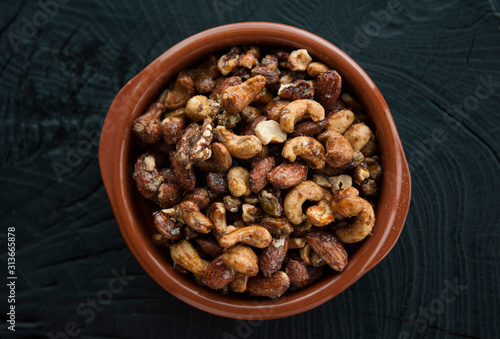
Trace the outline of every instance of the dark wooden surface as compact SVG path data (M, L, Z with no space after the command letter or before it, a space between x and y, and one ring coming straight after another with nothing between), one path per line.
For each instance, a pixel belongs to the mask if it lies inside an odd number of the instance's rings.
M500 26L499 1L415 1L387 2L263 1L220 0L210 1L42 1L3 1L0 7L0 130L1 182L0 285L0 338L14 337L7 329L6 228L15 225L17 241L16 338L66 338L65 333L84 338L338 338L496 338L500 336L500 179ZM400 241L384 261L338 297L309 312L285 319L251 323L217 317L188 306L164 291L143 271L122 240L101 180L97 158L98 139L101 125L112 100L124 83L172 45L197 32L223 23L260 20L296 25L321 36L345 49L371 76L387 100L399 130L412 171L413 189L411 208ZM118 282L109 293L113 276L127 274L122 286ZM41 27L30 31L30 23ZM43 3L57 3L45 9Z

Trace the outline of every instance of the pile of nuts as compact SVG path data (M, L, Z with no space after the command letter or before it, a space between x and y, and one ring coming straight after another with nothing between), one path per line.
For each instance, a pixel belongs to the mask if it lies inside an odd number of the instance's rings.
M360 105L348 94L342 91L342 79L338 72L319 62L314 62L306 50L261 49L252 46L232 48L219 58L212 54L195 68L181 71L170 85L143 115L134 120L132 128L144 153L136 160L133 177L142 196L161 206L152 216L157 233L152 236L155 244L169 251L175 269L183 274L192 273L198 283L223 292L246 292L250 295L277 298L286 291L305 287L320 278L328 267L340 273L348 263L348 250L371 234L375 222L374 201L382 175L375 139Z

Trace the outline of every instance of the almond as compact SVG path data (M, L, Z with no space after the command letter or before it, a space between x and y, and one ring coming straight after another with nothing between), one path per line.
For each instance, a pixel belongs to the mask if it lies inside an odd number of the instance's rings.
M305 265L301 262L297 260L292 259L287 262L285 271L289 278L291 286L298 287L303 287L309 284L310 277L307 269Z
M257 296L263 296L272 298L276 298L281 296L290 286L290 280L286 273L279 271L274 274L273 276L267 277L262 274L260 274L248 280L247 289L250 295Z
M209 287L213 289L220 289L230 284L233 279L235 278L236 272L225 264L222 259L222 255L215 259L209 264L207 268L203 274L203 282Z
M267 277L271 276L280 269L287 253L288 249L288 237L282 237L280 238L274 238L269 246L262 250L259 256L259 267L263 275Z
M267 178L270 183L274 186L280 189L286 189L295 186L306 179L307 175L307 168L305 165L295 162L293 163L287 162L281 164L276 167L268 174Z
M330 70L325 72L318 75L316 82L315 93L314 97L316 101L320 103L324 107L326 111L330 110L336 105L334 105L338 98L339 98L342 86L342 81L341 77L337 71L333 70Z
M334 236L324 231L318 230L310 231L306 237L308 243L316 254L327 263L330 267L336 271L341 272L346 266L348 262L348 257L347 253L342 245L338 239Z
M275 166L275 159L272 157L267 157L262 160L251 170L250 175L250 188L255 194L259 192L264 188L268 182L267 176L272 170Z

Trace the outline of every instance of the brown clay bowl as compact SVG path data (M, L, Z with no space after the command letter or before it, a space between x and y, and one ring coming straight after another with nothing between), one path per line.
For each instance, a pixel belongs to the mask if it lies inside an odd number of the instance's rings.
M271 319L289 316L309 310L337 296L380 262L394 246L403 228L409 207L411 184L408 166L397 130L386 102L369 76L347 55L329 42L309 32L293 27L280 24L260 22L248 22L227 25L210 29L187 38L166 51L123 87L112 103L104 123L99 148L99 163L105 187L122 234L131 251L148 274L168 292L185 302L202 310L221 316L242 319ZM321 61L339 72L348 91L355 96L371 119L371 126L377 138L384 176L379 192L379 198L376 210L377 219L372 234L350 257L350 261L344 272L331 274L302 290L287 293L279 299L273 300L234 295L223 295L200 285L191 277L183 276L173 269L169 256L150 242L153 231L152 213L156 208L139 195L132 177L133 165L139 154L134 142L131 127L133 119L142 114L148 105L154 101L171 78L184 68L195 64L211 53L244 44L279 46L293 49L306 48L314 60Z

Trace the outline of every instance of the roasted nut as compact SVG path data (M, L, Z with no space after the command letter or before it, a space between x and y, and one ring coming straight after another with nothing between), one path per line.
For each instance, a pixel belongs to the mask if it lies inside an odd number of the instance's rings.
M240 135L253 135L257 134L255 132L257 125L266 120L266 117L262 116L260 116L256 118L256 119L249 123L244 126L241 130Z
M261 116L261 115L260 111L256 108L252 106L246 106L240 113L241 116L244 122L245 121L247 123L251 123L252 122L257 118Z
M230 285L232 291L238 293L242 293L246 291L247 289L248 276L242 273L238 272L233 280Z
M334 212L339 215L345 218L351 217L359 214L364 206L363 199L359 197L359 191L353 187L348 187L348 188L336 190L333 194L331 202L331 206Z
M359 185L366 179L370 177L370 172L366 167L358 166L354 169L353 178L354 182Z
M247 224L254 224L258 222L262 217L262 210L255 206L250 204L243 204L242 207L242 217L243 221Z
M287 61L289 65L289 69L293 71L306 71L307 67L312 60L306 49L299 49L291 52L287 59Z
M266 217L261 220L261 225L265 228L271 233L273 237L279 238L288 236L289 234L293 232L293 228L287 220L283 218L276 218Z
M233 196L229 195L223 198L224 205L228 212L234 213L238 212L239 209L241 205L241 201L237 198Z
M352 125L348 128L344 134L344 136L350 143L354 151L358 151L362 149L366 145L370 139L372 135L370 128L363 123L358 123Z
M315 94L314 98L328 111L332 109L340 94L342 86L342 80L340 75L334 70L330 70L320 74L316 79Z
M175 82L174 87L170 90L166 90L165 97L164 105L166 109L170 110L174 110L185 106L188 101L195 93L195 88L194 83L190 76L187 73L181 72L178 76Z
M311 62L307 67L307 74L311 77L315 77L329 70L328 66L325 65L325 64L318 62Z
M201 213L199 207L193 201L189 200L185 200L179 204L179 212L180 216L184 222L186 224L197 232L200 233L208 233L213 229L213 224L211 220L207 217Z
M254 167L261 161L265 158L269 156L269 148L267 145L263 145L261 150L258 154L254 156L251 162L251 166L252 168Z
M213 198L214 197L216 197L224 195L228 193L228 188L227 177L225 174L219 173L211 172L207 174L207 185L209 189L209 196Z
M345 189L352 186L352 177L348 176L350 175L342 175L330 177L328 179L332 185L331 189L333 193L334 192L340 189Z
M332 131L327 131L319 135L318 139L325 144L326 154L326 161L330 166L335 167L339 167L348 163L353 157L353 150L348 140L339 133Z
M237 67L238 63L241 58L241 54L242 52L240 48L234 47L228 52L228 53L219 58L218 62L217 63L218 70L220 71L222 75L226 75L232 71Z
M164 117L166 118L168 117L172 117L186 119L187 117L186 113L185 112L185 106L184 108L180 108L172 111L166 112Z
M307 99L293 101L286 106L281 112L280 121L281 128L284 132L289 133L293 133L295 124L296 123L301 120L306 118L310 118L316 122L324 119L325 115L324 108L320 104L315 101Z
M362 107L360 105L352 96L347 93L343 93L340 97L347 107L354 112L360 112L362 111Z
M217 129L219 131L222 141L224 145L233 156L240 159L247 159L252 157L259 153L262 149L262 144L258 138L253 135L239 136L231 132L222 126L218 126Z
M299 249L304 247L307 243L305 237L298 237L296 238L289 238L289 249Z
M348 257L347 253L342 245L336 237L324 231L318 230L312 230L306 237L308 243L316 254L327 263L330 267L336 271L341 272L346 266L348 262Z
M308 99L312 99L314 96L314 87L312 81L308 80L296 80L296 81L289 83L281 85L279 89L277 94L282 98L290 100Z
M271 243L272 239L270 232L265 228L260 226L247 226L238 229L234 231L223 236L219 241L220 245L225 248L231 247L237 243L241 243L249 245L255 247L262 248L267 247Z
M167 144L173 145L177 143L181 137L183 132L184 126L184 121L182 118L174 117L166 117L161 123L160 127L162 134L163 138Z
M196 250L189 241L185 240L180 240L180 241L170 246L170 255L173 261L186 269L191 272L195 274L202 275L206 269L209 264L209 262L205 260L201 259Z
M258 75L251 78L239 85L228 87L222 91L221 101L222 107L227 111L231 113L238 113L242 111L244 107L248 106L252 101L254 101L264 88L266 80L263 76Z
M237 244L229 248L225 249L222 255L222 259L225 264L234 270L238 272L242 273L247 276L257 276L259 268L258 265L258 258L257 256L250 247L242 244Z
M224 236L227 232L226 213L226 209L223 203L217 202L211 205L207 212L207 215L209 219L213 222L213 226L220 236Z
M269 68L265 66L258 66L254 68L253 68L251 74L252 72L252 76L256 76L258 75L263 76L266 80L266 84L270 84L269 85L278 83L279 78L279 74L277 69L275 69Z
M370 174L370 178L376 180L382 175L382 168L378 162L378 161L368 165L368 169ZM365 161L367 160L365 157Z
M208 116L212 116L216 114L220 111L220 105L217 101L210 99L205 96L201 95L197 95L190 98L187 103L186 108L186 114L188 118L195 122L202 120Z
M281 196L281 191L276 188L269 187L269 188L261 190L259 193L259 198L261 206L265 213L271 216L276 217L280 217L283 212L283 208Z
M311 137L299 136L301 137L296 137L288 141L283 148L282 152L282 156L292 162L296 160L297 156L300 156L306 163L310 168L317 169L322 169L325 165L325 150L323 146L320 142L315 139Z
M287 262L285 271L289 278L291 286L296 287L302 287L307 286L310 282L310 278L309 273L305 265L301 262L297 260L292 259Z
M285 215L289 221L293 224L297 225L302 222L302 205L306 200L317 201L321 200L323 197L323 192L320 186L319 186L312 181L308 180L299 184L291 189L287 194L284 200L284 209Z
M361 211L354 219L350 227L344 228L340 228L335 232L340 241L344 243L355 243L364 240L367 236L371 234L373 227L375 223L375 213L371 204L365 200L363 200L363 206Z
M165 178L160 173L156 167L156 161L153 155L143 154L137 160L135 164L135 169L133 175L134 180L136 181L136 185L140 193L147 199L152 200L157 197L157 192L159 188L163 182Z
M269 277L265 277L264 275L260 274L253 278L249 278L247 286L247 289L250 295L255 296L263 296L273 298L277 298L281 296L290 286L290 280L285 272L279 271L273 275Z
M222 255L215 259L210 263L206 269L203 274L203 283L207 286L213 289L220 289L230 284L233 279L235 278L236 272L225 264L222 259Z
M251 190L255 193L259 192L266 186L268 181L267 176L275 166L275 161L273 157L267 157L261 161L251 170L249 178L249 182Z
M330 115L326 119L326 124L325 131L334 131L338 133L342 134L350 127L353 122L355 117L353 112L345 109L336 112Z
M318 267L320 267L326 265L326 262L320 257L316 254L317 253L312 252L310 258L311 266Z
M260 51L257 47L253 46L252 45L240 59L238 63L238 66L244 67L250 69L252 69L254 65L258 63L258 59L260 55Z
M259 139L264 146L270 143L280 143L284 142L287 138L287 134L282 130L280 125L277 121L271 120L267 120L265 121L261 121L256 125L255 130L255 134Z
M217 57L214 55L209 55L200 66L195 69L191 71L191 76L194 81L195 86L198 92L203 94L212 92L215 87L215 81L219 74L217 67Z
M364 157L370 157L376 153L377 147L374 138L373 133L372 136L365 146L360 150Z
M225 146L222 143L214 142L210 146L211 152L211 156L207 160L196 163L197 167L204 171L213 172L223 172L228 171L232 164L232 159L231 154Z
M210 236L211 237L206 237L195 239L196 243L201 249L203 251L213 258L216 258L223 254L223 249L215 238Z
M306 245L299 250L301 260L306 264L306 265L311 266L311 262L310 257L311 257L312 249L310 245L306 243Z
M274 274L280 269L285 258L288 250L288 237L282 237L277 239L273 239L270 245L263 249L259 256L259 266L260 270L264 276L268 277Z
M210 99L215 100L220 100L222 95L222 92L228 87L238 85L242 83L242 81L240 77L236 76L233 76L226 79L217 85L210 96Z
M330 188L332 187L332 183L328 180L328 178L322 175L313 174L313 182L314 182L320 186L323 187Z
M293 163L288 162L284 162L273 169L268 175L268 180L271 184L277 188L282 189L286 189L294 186L305 180L307 177L307 166L297 162Z
M228 111L223 111L216 116L217 122L218 125L223 126L229 129L233 129L241 120L241 115L238 113L235 114L227 112Z
M152 144L161 140L162 134L160 127L160 120L164 110L164 106L159 102L154 102L148 109L145 113L134 120L132 125L132 129L135 133L144 143L148 144Z
M171 240L176 240L180 239L181 235L181 224L176 223L175 216L175 209L171 208L172 209L164 209L153 213L153 217L155 229L163 236Z
M165 182L158 187L157 196L157 202L161 208L169 208L173 207L182 201L182 190L177 182Z
M360 190L361 188L361 193L364 197L369 198L373 198L376 194L378 190L377 184L376 184L375 180L371 179L366 179L361 185Z
M238 197L251 194L250 183L249 184L250 173L244 168L239 166L235 166L230 169L227 176L229 190L233 196Z
M323 188L323 197L317 205L309 207L306 211L307 218L312 225L321 227L327 225L331 223L335 220L335 214L331 207L331 203L332 195L328 189Z
M310 121L305 121L299 122L295 124L294 131L291 135L293 137L302 136L306 136L313 137L319 134L324 130L326 126L325 121L326 123L326 119L321 121L316 122Z
M174 241L166 237L159 233L157 233L152 236L152 241L155 246L162 248L169 248L170 246L173 242Z
M184 200L190 200L194 202L198 207L200 209L204 209L209 206L210 200L210 198L207 190L203 188L196 188L191 192L186 195L185 194Z
M269 119L276 121L280 121L281 114L283 109L290 103L290 101L281 99L278 95L278 97L276 97L264 107L264 115Z
M182 234L181 238L188 240L195 240L199 239L202 235L202 234L195 231L195 230L188 226L186 226L182 228L181 233ZM183 221L180 217L178 220L179 222L183 222Z

